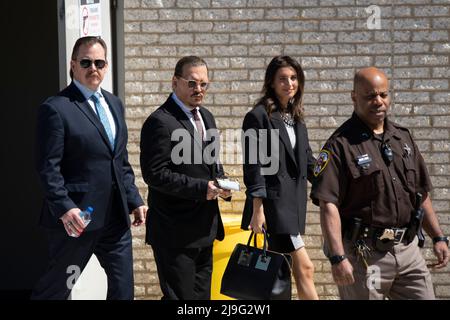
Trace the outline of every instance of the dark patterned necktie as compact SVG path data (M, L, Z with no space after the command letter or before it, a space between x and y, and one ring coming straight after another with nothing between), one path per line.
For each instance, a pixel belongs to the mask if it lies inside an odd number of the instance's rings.
M195 108L194 109L190 111L192 112L194 119L198 134L200 135L201 141L205 140L203 138L203 129L202 124L200 118L198 114L198 110L199 109Z

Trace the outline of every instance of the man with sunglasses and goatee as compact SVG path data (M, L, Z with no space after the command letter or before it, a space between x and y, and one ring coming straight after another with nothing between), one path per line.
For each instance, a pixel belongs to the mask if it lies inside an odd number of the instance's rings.
M141 167L144 180L149 186L148 200L149 204L149 211L146 234L146 242L152 246L158 273L163 299L176 300L210 299L212 264L212 246L215 239L223 240L224 230L219 210L217 197L230 198L230 191L216 187L215 178L223 176L223 170L218 161L218 145L220 140L213 115L202 104L209 85L207 65L203 59L195 56L186 56L177 62L172 80L172 92L166 102L148 117L144 124L141 133Z
M49 264L46 271L33 290L31 299L67 299L76 280L94 253L107 274L108 282L107 299L132 300L134 295L132 248L129 213L134 215L133 225L138 226L145 222L147 208L144 204L134 183L134 173L128 161L127 146L127 129L124 117L124 106L118 98L100 87L108 68L107 58L107 48L105 43L100 37L84 37L77 40L73 49L70 65L71 84L57 95L48 99L39 107L37 129L37 168L45 197L41 215L40 224L47 229L49 244ZM79 213L89 207L93 208L91 221L87 226Z
M311 194L314 203L320 206L321 224L325 242L324 250L331 263L332 274L342 299L435 299L429 270L419 248L424 242L422 227L432 239L434 252L437 260L432 267L441 269L448 264L448 238L443 235L430 200L431 182L425 163L409 130L389 120L387 116L390 105L389 83L385 73L373 66L358 71L354 78L354 87L351 96L355 110L350 119L338 128L325 144L319 155L314 171L316 178Z

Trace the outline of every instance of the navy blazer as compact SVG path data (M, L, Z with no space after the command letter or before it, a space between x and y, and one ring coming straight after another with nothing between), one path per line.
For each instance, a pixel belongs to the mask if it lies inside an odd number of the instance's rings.
M128 138L127 129L124 117L124 108L119 98L104 90L102 93L109 106L115 121L116 129L115 149L110 146L105 129L86 99L75 85L72 83L57 95L49 98L39 108L38 113L37 136L37 168L45 196L45 200L42 208L40 222L42 226L50 228L63 227L60 217L69 210L73 208L79 208L83 210L90 205L94 208L91 223L87 226L86 231L99 229L104 226L108 213L113 187L117 185L122 205L118 210L123 213L129 227L130 223L129 213L134 209L141 206L143 202L134 183L134 173L128 161L128 155L126 147Z
M248 229L253 212L253 197L263 197L263 204L267 227L269 233L284 234L290 234L295 235L299 233L304 234L305 226L307 195L307 180L312 181L313 177L313 169L315 161L309 143L306 125L302 122L295 123L296 147L293 149L284 123L278 111L272 112L270 118L263 106L259 105L246 114L243 124L244 133L249 129L262 130L279 130L279 151L277 160L279 167L275 174L261 175L262 162L260 158L255 164L248 161L255 152L249 151L249 139L245 140L244 148L246 157L243 167L244 175L244 182L247 188L241 229ZM268 133L266 142L269 147L271 144L271 139ZM263 136L258 135L252 139L263 140Z
M149 186L148 200L149 208L147 221L146 242L157 247L196 248L212 245L214 239L222 240L224 236L224 231L217 200L206 200L208 182L219 176L223 176L223 168L219 163L207 164L202 157L196 164L191 158L189 163L176 163L172 157L172 152L181 141L191 146L191 157L202 153L201 142L194 139L195 129L186 115L170 96L166 102L148 117L143 126L141 134L141 168L144 180ZM213 115L205 108L201 106L200 111L206 129L215 129L216 125ZM189 139L179 138L172 140L173 132L188 132ZM206 146L203 150L207 150Z

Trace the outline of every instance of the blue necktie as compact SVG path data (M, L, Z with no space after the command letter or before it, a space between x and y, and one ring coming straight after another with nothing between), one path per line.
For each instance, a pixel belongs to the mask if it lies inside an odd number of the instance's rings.
M97 91L95 94L91 96L92 101L93 100L97 114L107 134L110 143L113 150L114 150L114 139L109 121L105 111L103 107L100 102L99 97L100 95Z

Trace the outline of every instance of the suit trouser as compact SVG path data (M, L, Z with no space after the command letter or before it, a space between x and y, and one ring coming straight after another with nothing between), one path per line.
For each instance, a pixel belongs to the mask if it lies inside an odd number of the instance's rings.
M361 259L356 256L354 247L348 240L344 240L344 245L346 254L354 269L353 274L356 282L352 285L338 287L341 299L350 300L358 300L363 299L380 300L386 298L398 300L412 299L419 300L426 300L435 299L430 273L418 246L418 240L417 237L408 245L401 243L396 245L390 250L386 252L377 251L368 243L371 250L371 254L367 260L369 267L367 270Z
M77 238L70 237L64 230L48 230L49 246L49 264L45 273L36 285L30 299L43 300L63 300L67 299L77 278L87 264L91 256L95 254L106 273L108 281L107 299L122 300L132 300L134 296L133 263L132 252L131 232L124 219L118 212L113 212L104 228L83 233ZM117 201L114 202L113 209L117 205Z
M210 300L212 267L213 263L212 254L212 244L211 246L200 248L164 248L152 246L153 251L157 268L160 285L163 295L162 300Z

